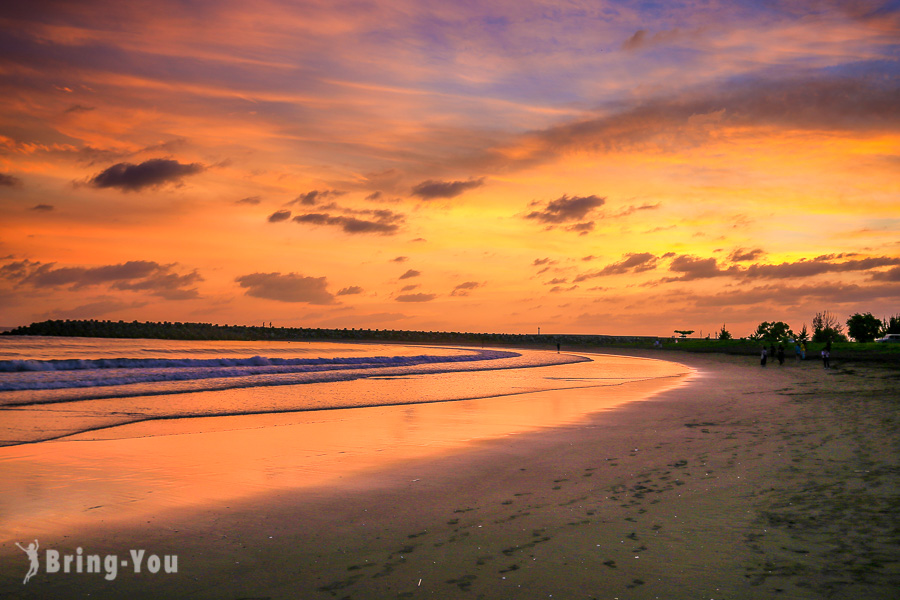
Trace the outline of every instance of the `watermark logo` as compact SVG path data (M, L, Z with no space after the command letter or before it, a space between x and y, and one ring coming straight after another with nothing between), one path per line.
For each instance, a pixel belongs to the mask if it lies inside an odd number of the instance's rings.
M129 550L129 559L119 559L118 555L112 554L102 555L85 553L82 547L78 547L74 554L62 554L56 549L45 549L44 570L47 574L70 573L102 574L107 581L114 581L118 575L120 567L126 570L130 566L135 574L148 573L153 574L164 573L169 574L178 572L178 555L165 555L161 557L155 554L146 555L145 549ZM40 571L39 543L36 538L33 543L23 546L16 541L16 545L26 554L29 561L29 568L23 581L23 586Z

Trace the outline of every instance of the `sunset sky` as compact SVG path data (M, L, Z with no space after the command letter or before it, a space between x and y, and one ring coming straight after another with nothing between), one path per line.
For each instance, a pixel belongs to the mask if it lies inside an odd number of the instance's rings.
M0 7L0 326L16 326L51 318L197 321L224 324L502 332L671 335L676 328L749 335L760 321L784 320L797 330L817 312L829 309L843 321L853 312L900 314L900 2L724 2L333 0L32 1Z

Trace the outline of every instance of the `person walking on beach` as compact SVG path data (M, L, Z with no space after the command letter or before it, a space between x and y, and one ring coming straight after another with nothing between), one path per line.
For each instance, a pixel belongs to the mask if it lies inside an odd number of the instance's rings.
M559 343L555 344L557 345L557 352L560 353L561 344Z
M824 368L829 370L830 366L830 351L827 349L823 349L821 353Z
M781 344L780 343L777 352L777 358L780 366L783 366L785 359L785 350L783 345Z
M760 362L761 366L765 367L767 362L767 351L765 347L763 347L761 351L761 353Z
M795 355L798 363L802 362L801 361L801 347L799 342L795 344Z
M800 348L801 352L801 360L805 360L806 349L805 342L801 342Z
M15 545L25 552L30 561L30 567L23 581L23 585L27 583L30 578L38 572L39 567L38 550L39 546L37 538L33 543L29 543L27 548L22 547L17 541Z

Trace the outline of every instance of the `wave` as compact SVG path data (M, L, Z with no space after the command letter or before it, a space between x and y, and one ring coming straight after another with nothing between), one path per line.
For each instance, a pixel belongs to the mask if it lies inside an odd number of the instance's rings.
M330 373L336 371L412 367L428 364L458 363L504 359L522 356L515 352L496 350L473 350L469 353L458 355L372 356L362 357L308 358L286 358L255 356L247 358L224 357L209 359L175 358L151 358L12 360L0 360L0 391L55 390L60 389L113 386L160 382L231 378L264 375L315 373Z

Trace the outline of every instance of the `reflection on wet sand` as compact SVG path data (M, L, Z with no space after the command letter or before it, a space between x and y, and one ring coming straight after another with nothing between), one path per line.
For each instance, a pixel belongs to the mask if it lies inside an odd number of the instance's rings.
M63 440L0 449L0 540L61 531L102 521L129 520L166 509L211 504L279 489L328 485L351 475L402 460L424 458L463 447L475 440L501 437L575 421L584 415L652 394L682 382L688 369L677 364L653 362L659 371L656 379L596 387L541 391L461 401L302 412L149 421L75 435ZM565 366L567 378L589 378L596 375L590 362ZM348 394L354 385L364 387L372 382L346 382ZM423 376L421 384L429 387L435 382Z

